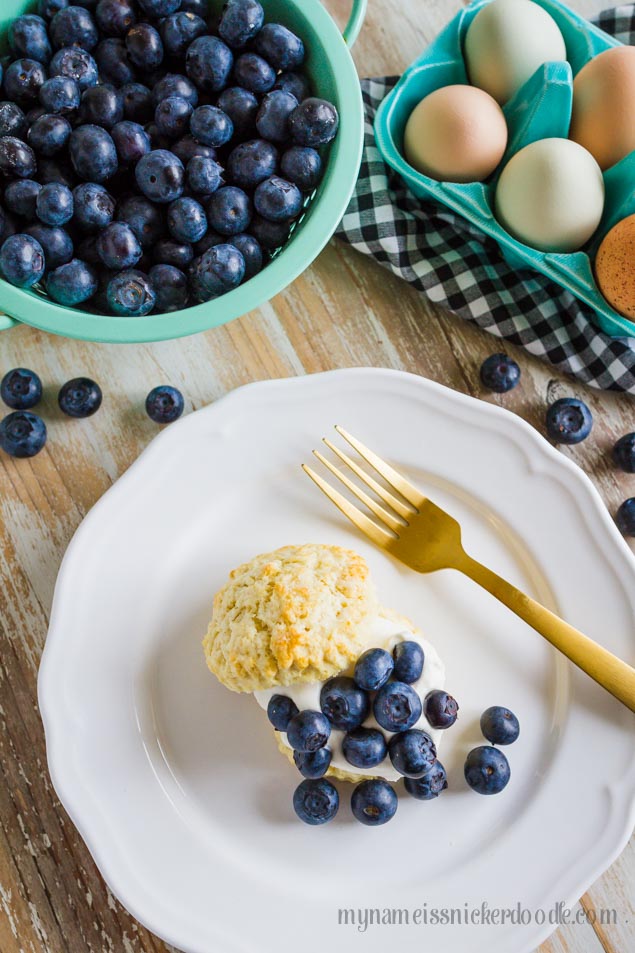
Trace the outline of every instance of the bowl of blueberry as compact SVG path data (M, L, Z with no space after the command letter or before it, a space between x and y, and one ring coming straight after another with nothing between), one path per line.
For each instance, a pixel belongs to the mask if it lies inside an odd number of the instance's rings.
M63 335L96 341L137 342L181 337L228 322L268 301L307 268L331 237L348 204L358 174L363 140L363 113L360 88L349 48L361 25L367 0L356 0L344 36L318 0L78 0L3 0L0 27L2 42L0 102L0 309L11 318Z

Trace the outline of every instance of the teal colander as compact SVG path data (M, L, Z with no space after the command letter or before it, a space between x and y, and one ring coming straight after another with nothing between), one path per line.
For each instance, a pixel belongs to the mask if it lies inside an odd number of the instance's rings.
M323 179L303 218L296 227L287 245L262 272L234 290L212 301L169 314L132 318L97 315L59 305L36 292L20 290L0 278L0 331L20 321L53 333L84 340L131 343L162 340L189 335L226 323L256 308L282 290L309 266L332 236L345 211L355 186L362 155L364 114L359 81L350 51L362 25L368 0L353 0L351 16L342 36L334 21L319 0L261 0L268 21L282 22L303 38L307 51L305 68L316 94L335 103L340 114L340 129L337 137L331 145ZM36 3L20 0L0 0L0 35L4 40L9 23L20 14L35 11ZM223 0L211 0L211 6L219 8Z

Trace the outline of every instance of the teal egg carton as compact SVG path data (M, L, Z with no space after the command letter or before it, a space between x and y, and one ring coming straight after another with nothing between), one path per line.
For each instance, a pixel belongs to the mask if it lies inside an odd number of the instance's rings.
M462 51L465 35L475 16L490 0L477 0L459 12L418 60L409 67L380 106L375 120L375 138L383 158L405 181L415 196L439 202L462 216L496 241L505 260L515 269L534 269L569 291L593 310L599 327L611 337L635 337L635 323L615 311L601 294L595 281L592 264L597 248L608 231L620 220L635 213L635 151L604 172L605 206L602 221L589 242L579 251L572 253L545 253L516 240L500 225L494 214L494 197L498 175L511 156L534 141L548 137L568 138L571 119L573 78L590 59L606 50L622 44L556 0L534 0L553 17L562 32L567 50L567 61L545 62L503 108L509 131L508 146L499 167L487 181L464 184L437 181L415 170L405 159L403 153L404 128L411 113L424 96L445 85L469 83Z

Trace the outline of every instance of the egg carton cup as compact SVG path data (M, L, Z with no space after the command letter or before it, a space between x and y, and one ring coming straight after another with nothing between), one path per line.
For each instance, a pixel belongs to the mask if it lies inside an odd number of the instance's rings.
M494 213L494 202L497 179L505 165L514 154L534 141L549 137L568 138L571 119L573 78L590 59L604 51L622 44L556 0L534 0L557 22L565 41L568 61L548 62L538 69L535 73L503 108L509 131L508 147L499 166L487 181L464 184L437 181L414 169L403 156L404 129L411 112L425 96L446 85L469 83L463 53L465 35L475 16L491 0L478 0L457 14L421 57L410 66L380 106L375 121L375 139L383 158L405 181L416 198L436 200L462 216L496 241L505 260L516 270L532 269L543 274L591 307L602 330L611 337L635 336L635 323L614 310L599 291L594 276L592 263L600 243L608 231L620 220L635 213L635 151L604 172L605 206L601 223L592 237L580 251L565 254L542 252L515 239L497 220Z

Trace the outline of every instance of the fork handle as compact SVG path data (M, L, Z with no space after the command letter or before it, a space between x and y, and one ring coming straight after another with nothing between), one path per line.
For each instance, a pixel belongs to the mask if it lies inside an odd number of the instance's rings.
M631 710L635 712L635 669L531 598L501 577L468 555L464 553L461 561L457 563L455 568L462 572L504 604L598 683Z

